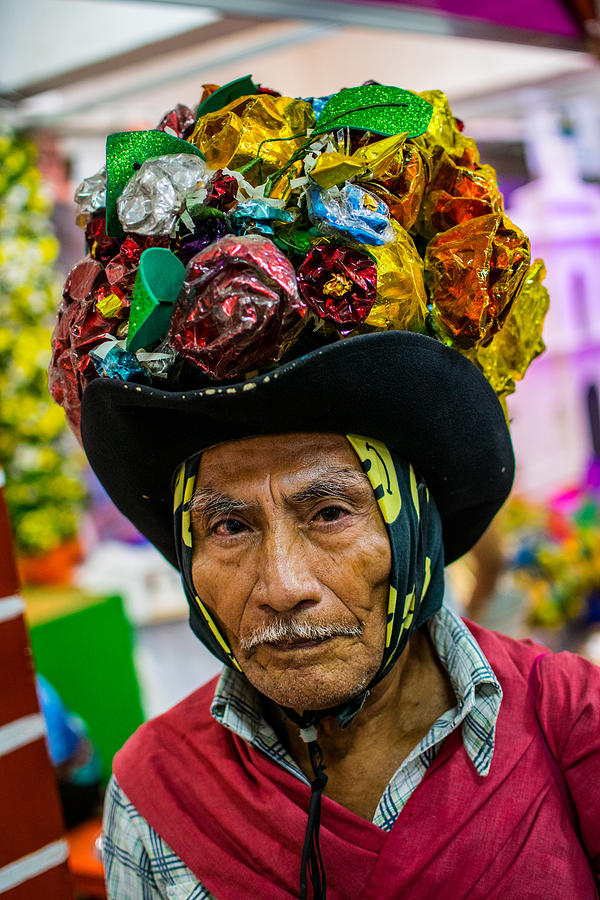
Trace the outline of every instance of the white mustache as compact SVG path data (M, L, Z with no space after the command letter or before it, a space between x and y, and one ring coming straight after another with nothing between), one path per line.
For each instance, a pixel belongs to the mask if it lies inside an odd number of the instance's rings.
M361 625L333 624L326 624L304 620L279 618L271 623L253 630L249 635L240 638L240 645L245 650L251 650L263 643L287 643L303 641L320 640L339 636L356 637L362 633Z

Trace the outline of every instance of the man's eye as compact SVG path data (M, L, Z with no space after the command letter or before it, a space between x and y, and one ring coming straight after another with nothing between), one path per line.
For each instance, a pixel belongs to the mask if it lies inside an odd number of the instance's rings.
M341 507L332 505L322 508L317 514L315 518L319 519L325 522L335 522L345 515L346 511Z
M234 518L228 518L219 521L214 524L211 529L212 533L222 536L230 536L238 534L246 530L246 525L242 522Z

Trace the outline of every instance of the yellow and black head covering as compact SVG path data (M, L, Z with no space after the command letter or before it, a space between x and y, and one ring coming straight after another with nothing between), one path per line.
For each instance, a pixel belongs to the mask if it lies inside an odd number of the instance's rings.
M350 434L347 439L357 454L372 487L389 536L392 560L390 576L384 655L377 675L359 698L334 711L341 725L348 724L361 707L370 689L388 673L404 649L411 634L441 607L444 588L442 527L439 513L424 481L417 476L413 467L378 440ZM239 663L206 606L196 592L192 578L192 535L190 509L201 453L189 457L180 467L175 480L174 501L175 543L184 590L190 606L190 624L195 634L215 656L227 665L240 671Z

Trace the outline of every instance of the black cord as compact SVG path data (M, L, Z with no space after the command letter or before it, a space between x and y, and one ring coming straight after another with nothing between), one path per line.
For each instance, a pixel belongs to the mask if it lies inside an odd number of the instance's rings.
M307 900L307 885L309 877L311 882L313 900L326 900L326 877L321 853L319 837L321 813L321 799L323 791L328 779L325 770L321 748L316 740L312 740L307 743L314 779L311 783L311 794L307 826L302 853L300 877L300 900Z

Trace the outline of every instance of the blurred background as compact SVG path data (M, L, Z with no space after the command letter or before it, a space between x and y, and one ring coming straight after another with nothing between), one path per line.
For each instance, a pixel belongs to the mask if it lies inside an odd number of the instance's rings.
M513 636L533 636L555 649L574 648L600 664L600 285L596 268L600 247L600 23L593 0L507 0L503 4L457 0L349 2L342 0L243 0L146 2L107 0L0 0L0 452L12 538L3 524L0 564L14 615L25 613L36 669L57 696L52 702L37 689L48 722L55 702L72 734L61 751L49 747L64 801L73 780L98 787L78 820L93 817L114 753L143 719L160 713L217 672L219 667L188 630L186 606L176 573L113 507L91 472L45 385L51 338L64 277L85 252L84 233L75 223L74 191L80 182L103 166L107 133L153 128L177 102L196 108L205 83L221 85L244 74L288 96L320 96L372 79L417 91L441 89L479 147L482 161L495 167L508 214L531 238L533 257L544 258L551 303L544 330L545 348L507 403L518 466L514 495L474 551L449 569L449 601L466 615ZM78 881L79 896L103 896L97 867L84 846L79 864L88 880ZM77 747L85 746L83 775L63 777ZM5 601L0 622L12 620ZM14 553L20 586L10 563Z

